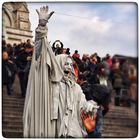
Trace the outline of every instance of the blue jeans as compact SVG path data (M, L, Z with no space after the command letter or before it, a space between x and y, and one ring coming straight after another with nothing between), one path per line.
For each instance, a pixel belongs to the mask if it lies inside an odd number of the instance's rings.
M97 111L96 124L96 126L93 132L89 133L88 134L87 138L101 138L102 134L103 126L103 119L102 108L100 107Z

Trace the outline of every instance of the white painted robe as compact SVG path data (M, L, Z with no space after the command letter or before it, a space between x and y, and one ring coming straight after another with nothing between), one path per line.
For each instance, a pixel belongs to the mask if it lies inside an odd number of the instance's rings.
M46 33L47 35L47 29L46 25L45 27L38 26L36 30L36 34L35 47L33 55L32 62L30 70L28 83L27 88L25 101L24 105L23 120L23 131L24 129L23 136L26 137L55 137L56 126L54 125L56 124L54 120L52 122L51 120L52 100L53 96L51 90L51 84L53 80L56 84L58 81L59 83L62 78L63 74L57 63L54 55L51 49L47 40Z

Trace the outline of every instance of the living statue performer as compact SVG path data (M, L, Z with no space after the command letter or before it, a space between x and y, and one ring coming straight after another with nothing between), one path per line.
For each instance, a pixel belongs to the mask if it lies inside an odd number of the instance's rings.
M67 55L59 55L55 57L47 40L47 32L48 30L46 25L49 19L54 12L48 13L48 6L40 8L40 12L37 10L39 17L39 24L37 28L36 27L35 45L29 77L25 101L23 116L23 130L24 128L23 137L42 138L49 137L47 138L62 137L84 137L86 133L84 125L80 116L81 114L81 110L95 114L98 107L95 101L90 101L87 102L83 93L79 85L75 81L75 76L73 72L72 59Z

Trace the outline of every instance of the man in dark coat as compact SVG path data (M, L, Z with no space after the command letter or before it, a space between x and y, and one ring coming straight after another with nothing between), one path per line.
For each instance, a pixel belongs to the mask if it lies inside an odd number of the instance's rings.
M15 78L16 70L17 70L16 65L13 61L9 60L9 57L7 52L5 50L2 54L2 86L6 85L7 90L7 94L10 95L14 94L13 93L13 86L12 88L13 84Z
M21 48L19 54L17 56L16 61L18 69L18 75L20 83L21 91L22 96L24 97L26 93L27 81L27 77L28 77L27 73L28 73L30 67L30 63L32 56L31 49L30 51L31 46L27 44L25 46Z

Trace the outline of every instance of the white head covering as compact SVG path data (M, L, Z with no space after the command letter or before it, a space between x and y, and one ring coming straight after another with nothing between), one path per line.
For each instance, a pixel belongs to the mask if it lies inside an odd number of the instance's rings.
M73 59L72 58L72 57L66 54L60 54L56 56L56 59L61 68L63 69L65 62L66 64L67 58ZM72 61L73 61L73 60L72 59Z
M58 64L64 73L64 66L67 61L68 57L69 58L73 61L72 57L66 54L61 54L56 56L56 61L57 59ZM77 77L75 75L74 68L71 72L64 76L67 77L71 80L74 81L78 80L77 79Z

